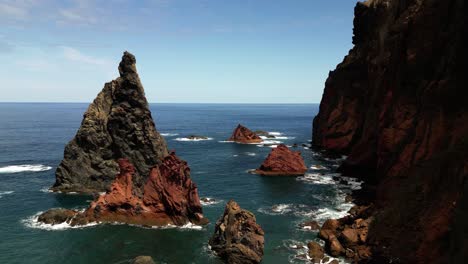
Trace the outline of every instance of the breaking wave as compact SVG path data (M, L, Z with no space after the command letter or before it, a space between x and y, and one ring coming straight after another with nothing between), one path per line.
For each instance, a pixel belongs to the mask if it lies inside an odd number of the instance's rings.
M23 165L13 165L2 167L0 167L0 173L10 173L29 172L35 172L46 171L52 169L52 167L40 164L27 164Z
M213 198L207 197L200 199L200 203L204 206L208 206L218 204L222 202L222 200L218 200Z
M0 198L2 198L2 196L7 195L14 193L14 191L0 191Z
M193 139L191 138L187 138L183 137L185 138L176 138L172 140L185 142L190 141L194 141L192 142L199 141L205 141L212 140L214 139L209 137L207 138L197 138Z
M161 136L170 137L180 135L177 133L160 133Z

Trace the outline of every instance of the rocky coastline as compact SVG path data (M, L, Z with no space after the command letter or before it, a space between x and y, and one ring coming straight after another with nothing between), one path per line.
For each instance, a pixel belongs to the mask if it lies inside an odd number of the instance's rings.
M467 60L467 38L468 29L466 13L468 5L462 1L400 1L371 0L357 3L355 9L353 47L343 61L329 74L318 114L314 120L313 131L313 146L317 148L348 156L338 170L345 175L355 176L365 181L364 188L353 194L356 202L364 211L353 217L339 219L334 230L323 226L320 235L329 244L326 248L330 253L345 256L358 262L393 263L462 263L466 256L468 241L466 235L468 219L467 209L468 145L465 141L468 137L467 90L463 88L468 78L462 71ZM344 251L339 247L333 248L337 241L344 247Z

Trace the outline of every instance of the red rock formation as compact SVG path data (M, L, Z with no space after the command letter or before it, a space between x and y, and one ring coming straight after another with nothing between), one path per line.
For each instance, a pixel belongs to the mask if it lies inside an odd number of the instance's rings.
M261 175L276 176L293 176L304 175L307 170L303 159L299 151L291 151L285 144L281 144L274 148L271 152L267 157L261 166L253 172Z
M257 135L253 132L247 128L239 124L234 131L232 135L228 140L229 141L234 141L234 142L247 144L250 143L261 143L263 140Z
M394 0L371 0L357 4L355 10L353 48L327 79L319 113L314 120L313 145L349 156L341 168L344 173L363 177L370 184L375 184L376 193L370 192L376 203L375 220L369 230L368 239L376 253L387 258L398 259L404 263L459 263L468 258L468 209L468 113L467 65L468 2L455 0Z
M119 162L120 171L108 192L98 197L84 213L89 222L119 222L133 224L159 226L171 224L176 225L182 225L191 222L197 224L204 224L208 221L202 216L202 209L198 195L197 188L190 178L190 170L186 162L181 160L173 152L163 159L162 163L151 170L150 175L144 187L143 197L140 198L134 194L132 179L135 173L135 169L131 163L125 159L120 159Z

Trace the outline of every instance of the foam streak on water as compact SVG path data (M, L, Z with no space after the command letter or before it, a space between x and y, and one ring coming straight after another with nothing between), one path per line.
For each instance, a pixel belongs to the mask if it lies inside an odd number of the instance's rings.
M46 171L52 169L52 167L39 164L27 164L25 165L13 165L2 167L0 167L0 174L26 172L35 172Z
M197 138L193 139L189 138L177 138L173 140L176 140L174 141L189 142L204 141L206 141L213 140L213 138Z

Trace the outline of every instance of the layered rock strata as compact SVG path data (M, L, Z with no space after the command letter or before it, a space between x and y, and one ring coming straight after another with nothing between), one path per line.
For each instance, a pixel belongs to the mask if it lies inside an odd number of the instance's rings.
M121 158L127 158L136 168L134 183L140 193L152 167L159 164L161 159L168 155L165 141L158 132L155 127L144 91L137 72L135 56L125 51L119 66L120 77L104 85L103 89L89 106L83 117L82 123L75 136L65 147L63 159L56 171L56 181L51 190L66 192L101 192L107 189L120 169L116 161Z
M209 242L209 244L214 252L227 263L232 264L253 264L260 263L262 259L264 251L264 232L260 226L256 223L256 219L254 214L241 208L235 201L232 200L227 203L224 213L217 222L215 227L215 231Z
M343 173L356 176L366 180L367 185L364 190L366 200L375 201L374 220L370 226L367 241L372 247L374 257L405 263L460 263L468 257L468 194L468 91L465 86L468 81L467 68L468 2L456 0L374 0L356 4L355 8L353 48L327 79L319 113L314 120L313 145L336 153L349 155L340 169Z
M304 175L307 170L303 159L299 151L291 151L285 144L281 144L272 149L270 153L260 167L254 171L257 174L269 176L295 176Z

